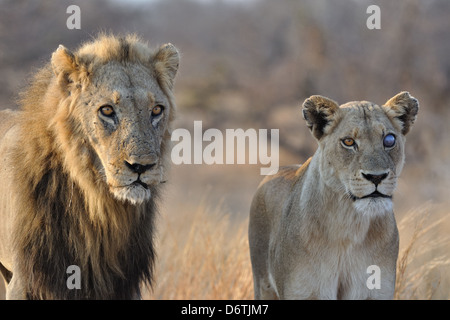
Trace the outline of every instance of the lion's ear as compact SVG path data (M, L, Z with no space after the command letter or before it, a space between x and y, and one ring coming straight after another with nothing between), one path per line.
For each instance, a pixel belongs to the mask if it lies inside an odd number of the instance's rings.
M164 86L166 86L170 89L174 88L173 87L174 81L179 65L179 55L178 51L174 45L167 43L169 44L162 45L159 50L155 55L153 59L153 65L157 74L158 81Z
M335 114L339 109L338 104L334 101L328 98L318 95L314 95L304 101L302 111L303 117L306 121L308 127L316 139L320 140L325 133L327 128L331 123Z
M408 92L405 91L398 94L387 101L383 107L390 118L399 123L403 135L407 134L414 123L416 119L419 107L418 100L411 96Z
M51 63L53 71L55 75L58 79L61 85L66 85L72 81L72 76L79 68L79 64L78 66L77 60L74 54L62 45L59 45L56 51L52 53Z
M60 45L55 52L53 52L51 60L52 68L55 75L58 76L62 73L70 74L78 69L78 65L74 54L62 45Z

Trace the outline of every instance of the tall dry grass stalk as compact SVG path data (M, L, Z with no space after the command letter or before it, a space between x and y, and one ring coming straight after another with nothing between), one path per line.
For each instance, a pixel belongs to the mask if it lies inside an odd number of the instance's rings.
M166 216L161 223L158 241L158 260L156 272L156 287L147 296L154 299L253 299L252 277L247 238L247 220L236 222L231 220L230 216L221 212L220 207L210 210L202 202L197 209L182 208L176 216Z
M399 223L400 241L400 250L397 268L396 290L394 298L404 300L419 299L423 300L428 299L450 299L450 243L448 214L444 212L441 214L434 209L432 205L427 204L420 208L414 209L407 213Z

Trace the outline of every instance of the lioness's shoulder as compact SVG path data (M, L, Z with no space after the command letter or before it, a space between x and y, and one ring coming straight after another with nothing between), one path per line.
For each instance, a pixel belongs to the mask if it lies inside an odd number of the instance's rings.
M308 166L311 161L310 157L306 162L301 165L294 165L284 166L280 167L277 173L273 175L267 176L260 184L258 188L269 188L272 186L278 189L286 187L290 189L302 178Z
M266 176L261 182L259 186L260 187L270 182L274 182L280 180L292 181L294 179L296 171L302 166L300 165L290 165L288 166L283 166L279 168L277 173L275 174Z

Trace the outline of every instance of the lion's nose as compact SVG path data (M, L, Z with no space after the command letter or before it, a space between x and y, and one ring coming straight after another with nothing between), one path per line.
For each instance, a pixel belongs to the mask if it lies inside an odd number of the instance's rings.
M386 173L378 175L368 174L362 173L363 177L368 180L375 184L375 186L378 186L388 175L388 173Z
M142 174L146 171L151 169L151 168L155 166L156 163L153 163L145 165L138 163L130 163L126 161L125 160L125 164L129 169L138 174Z

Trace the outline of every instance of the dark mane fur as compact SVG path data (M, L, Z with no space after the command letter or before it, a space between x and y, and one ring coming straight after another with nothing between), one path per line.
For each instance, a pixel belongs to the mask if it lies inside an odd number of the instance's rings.
M139 207L119 202L111 197L107 201L113 201L115 212L106 212L106 221L92 221L82 191L77 185L64 171L56 159L49 155L45 163L36 164L45 168L37 177L34 172L22 171L20 179L22 185L35 186L31 189L23 188L20 212L27 213L19 216L18 225L20 229L16 235L20 258L22 262L20 273L28 279L28 298L53 299L128 299L140 296L140 285L143 281L150 285L152 281L153 262L155 257L153 245L153 223L156 212L155 199L157 195L156 187L152 189L152 201ZM69 275L66 271L69 265L78 265L81 270L81 289L68 289L66 282ZM117 233L117 227L128 230L127 234ZM129 225L113 226L120 221L127 221ZM16 160L27 158L18 152ZM51 162L56 163L55 167L48 166Z

